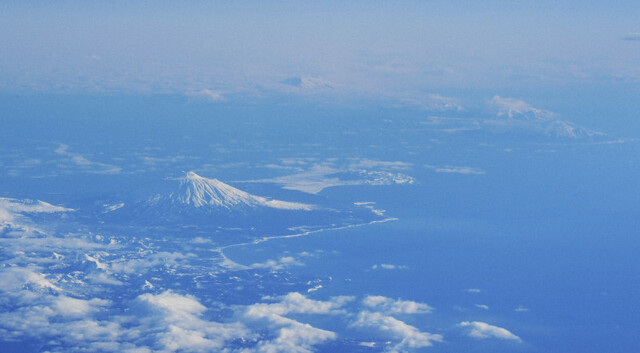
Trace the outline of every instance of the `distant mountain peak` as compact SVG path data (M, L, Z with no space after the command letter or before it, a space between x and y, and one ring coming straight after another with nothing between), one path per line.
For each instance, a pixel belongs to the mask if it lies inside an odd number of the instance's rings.
M488 101L488 104L496 108L498 117L507 116L509 121L499 121L499 125L518 127L529 130L538 131L550 136L574 138L572 139L587 138L606 136L603 133L587 129L579 126L569 121L559 119L557 114L546 110L535 108L528 103L518 99L512 98L504 98L496 94L492 99Z
M280 83L290 86L298 88L307 89L334 89L328 82L323 79L319 77L291 77L284 80L280 81Z
M169 197L172 203L192 206L197 208L208 207L231 209L250 207L252 208L261 207L267 207L279 209L300 210L310 210L314 207L306 204L267 199L267 198L253 195L224 183L217 179L211 179L200 176L193 171L189 171L180 179L180 185L178 191L171 194Z
M187 171L184 178L187 179L192 180L203 179L205 179L194 172L192 171Z
M239 205L255 207L259 204L259 198L250 194L235 188L216 179L210 179L200 176L192 171L188 171L180 180L180 184L179 191L171 194L170 198L179 203L200 207L211 206L222 207L230 209Z

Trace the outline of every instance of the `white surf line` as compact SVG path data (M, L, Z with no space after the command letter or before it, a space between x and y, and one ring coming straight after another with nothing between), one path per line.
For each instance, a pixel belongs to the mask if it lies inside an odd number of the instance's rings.
M338 227L311 230L300 233L285 235L273 236L260 238L249 242L226 245L212 250L219 253L223 259L223 260L220 264L225 267L232 268L234 267L238 269L248 269L252 267L240 264L230 259L224 254L223 250L233 247L252 245L256 245L260 243L275 239L282 239L306 236L312 234L326 231L341 230L365 226L380 223L384 223L398 220L398 218L393 217L391 218L386 218L381 220L377 220L365 223L355 224Z

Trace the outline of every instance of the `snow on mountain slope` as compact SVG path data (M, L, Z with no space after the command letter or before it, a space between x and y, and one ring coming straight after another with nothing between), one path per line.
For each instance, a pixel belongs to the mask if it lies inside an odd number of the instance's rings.
M309 210L314 209L312 205L268 199L264 197L256 196L235 188L216 179L211 179L202 177L191 171L180 179L180 187L178 192L172 193L169 198L173 204L179 204L190 205L197 208L206 207L216 207L225 208L230 210L241 207L265 207L288 210Z
M487 103L498 110L497 117L507 117L507 119L495 120L487 120L486 122L491 125L500 125L532 131L539 132L549 136L561 137L577 139L583 138L604 137L603 133L587 129L579 126L572 122L559 119L557 114L546 110L536 108L521 100L510 98L506 98L496 95Z
M43 201L37 200L21 200L9 198L0 198L0 210L2 211L3 217L9 217L12 215L23 213L52 213L73 211L73 209L66 208L59 206L55 206Z
M25 214L31 215L40 214L46 214L68 212L75 211L72 209L66 208L59 206L55 206L43 201L23 200L8 198L0 198L0 232L7 229L18 228L25 230L29 228L29 226L25 225L29 223L29 219Z

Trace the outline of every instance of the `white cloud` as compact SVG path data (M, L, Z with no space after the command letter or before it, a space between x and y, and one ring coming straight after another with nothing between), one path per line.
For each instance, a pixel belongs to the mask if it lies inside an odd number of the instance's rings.
M69 212L74 211L73 209L61 207L62 206L55 206L43 201L20 200L8 198L0 198L0 209L7 213L48 213Z
M441 110L452 110L461 111L465 109L458 103L458 100L450 97L446 97L438 94L429 94L429 98L431 101L431 105Z
M212 243L212 240L210 239L205 238L201 237L197 237L191 240L191 242L195 244L208 244Z
M412 301L402 300L396 300L382 296L367 296L363 301L364 305L372 309L384 312L390 314L425 314L433 312L433 308L426 304Z
M450 111L463 111L464 107L460 103L459 99L448 97L433 93L427 94L420 92L399 92L395 93L391 93L387 94L387 97L392 99L391 105L395 107L412 106L427 110Z
M0 271L0 287L3 291L10 292L14 292L21 289L25 286L33 287L36 290L52 290L58 292L62 290L60 287L54 284L41 273L37 272L39 269L34 266L29 266L27 267L13 267L5 268Z
M123 331L117 322L101 321L95 319L96 314L110 309L111 301L99 298L84 299L71 297L63 293L68 291L60 287L63 283L54 284L33 267L14 267L2 269L0 273L0 298L2 298L3 309L0 313L0 339L37 340L48 340L58 347L71 346L77 351L98 351L100 347L118 351L125 347L116 342Z
M452 166L448 165L444 166L436 166L427 164L425 167L433 170L438 173L447 173L468 174L472 174L479 175L486 174L486 172L480 168L468 167Z
M278 330L278 334L274 339L266 341L261 341L253 351L263 353L287 352L288 353L309 353L313 352L313 346L328 340L333 340L338 336L333 332L316 328L307 324L303 324L294 320L283 318L277 324L285 326Z
M227 341L242 337L250 337L251 333L242 323L233 323L225 324L206 320L201 318L207 309L195 297L188 295L181 295L170 291L166 291L156 295L148 293L140 295L136 300L138 307L142 312L138 314L142 327L146 327L156 334L158 348L171 352L179 350L186 351L206 352L221 349Z
M383 264L382 264L374 264L371 268L371 269L376 270L376 269L391 270L397 270L395 269L401 270L408 269L408 267L404 265Z
M390 264L382 264L379 266L383 269L394 269L402 267L403 266L398 266Z
M57 154L68 158L64 162L70 162L78 166L83 167L82 170L88 173L99 174L117 174L121 172L122 168L114 165L98 162L94 162L79 154L70 152L68 150L69 146L64 144L59 144L59 146L53 151Z
M481 293L482 291L481 289L475 288L471 288L463 290L468 293Z
M20 306L0 312L0 337L6 337L7 332L14 338L32 337L38 340L49 339L57 348L74 347L72 351L115 351L148 352L152 349L165 352L182 351L203 352L218 351L229 341L243 337L252 338L252 333L240 323L223 324L202 319L206 308L193 297L179 295L169 291L157 295L147 294L139 296L127 310L129 314L123 316L119 310L112 311L104 320L98 319L98 313L113 309L110 301L98 298L81 299L60 295L21 290L19 300L14 302Z
M202 98L210 102L222 102L226 101L226 99L220 92L209 90L211 89L202 89L202 90L194 92L189 93L188 95Z
M181 351L189 350L190 351L207 351L221 347L220 343L205 337L206 333L199 330L191 330L183 328L182 327L170 324L167 332L161 334L160 342L166 350L171 352L180 350Z
M389 337L400 341L396 344L389 347L389 352L401 352L418 348L432 346L434 342L442 342L442 336L438 334L433 334L426 332L422 332L415 327L389 316L376 312L362 311L357 317L356 321L352 323L352 327L375 329L380 337Z
M349 168L354 169L359 169L363 168L366 169L377 168L381 168L385 170L405 170L409 169L414 165L411 163L399 161L387 161L373 160L365 158L356 158L351 160L353 161L349 166Z
M202 314L206 309L203 305L199 303L195 297L189 295L185 296L177 294L171 291L167 291L160 294L155 295L147 293L138 296L137 300L143 303L148 304L155 310L165 312L170 319L178 319L176 320L187 319Z
M493 338L518 341L521 342L521 339L506 329L488 324L483 322L473 321L475 322L464 321L459 324L460 327L470 328L468 335L472 337L480 339Z
M478 309L488 310L490 309L488 305L482 304L475 304L475 307L480 308Z
M100 262L98 258L97 257L93 257L87 254L85 254L85 259L89 262L91 262L95 264L97 269L103 270L106 271L108 270L108 266L105 264Z
M263 269L278 270L293 266L303 266L303 263L290 256L285 256L276 260L270 259L262 263L255 263L249 266L251 268Z
M251 317L266 317L272 315L285 315L291 313L314 314L331 314L344 313L343 306L355 298L348 296L333 297L330 301L320 301L309 299L300 293L292 292L280 298L280 302L269 304L260 303L252 305L248 307L245 315Z
M120 346L116 341L119 337L122 330L118 323L106 321L99 321L85 317L85 318L64 323L64 326L60 325L56 325L58 330L66 330L61 332L63 340L68 344L75 346L90 346L95 347L97 346L117 348Z
M382 217L385 213L387 211L383 209L379 209L375 208L375 202L354 202L354 205L366 208L370 210L373 213L377 215ZM377 265L374 265L374 270ZM394 266L392 265L386 265L389 266Z
M305 353L310 352L313 345L336 338L336 333L311 326L283 316L290 313L299 314L344 314L345 312L342 308L345 304L353 300L353 297L334 297L327 301L320 301L309 299L296 291L279 298L279 302L269 304L259 303L247 307L244 315L247 319L255 321L266 320L273 331L277 330L278 334L274 339L260 342L256 349L257 352L296 352Z
M62 295L56 298L53 303L53 307L55 308L56 312L63 316L70 317L83 317L91 313L96 311L101 307L109 305L109 301L97 298L89 300L78 299Z
M182 295L169 291L158 294L145 293L132 302L118 298L116 302L88 294L110 295L103 285L137 285L140 279L139 275L151 267L172 273L173 270L189 268L188 264L180 263L186 256L179 253L155 252L148 248L137 247L142 242L131 242L132 248L127 248L126 242L114 244L111 239L100 236L88 237L72 233L62 235L46 232L31 234L21 229L14 229L15 238L1 238L2 255L14 256L5 260L0 268L0 300L2 307L0 314L0 340L30 340L36 342L49 342L55 350L72 347L74 351L122 351L141 352L160 351L169 352L177 350L197 352L221 351L230 341L243 338L252 339L254 334L240 322L218 323L207 319L207 308L194 297ZM24 217L16 212L55 212L68 210L44 203L3 199L0 203L14 215ZM120 249L123 256L113 256L107 249ZM110 276L114 270L123 274L118 280ZM105 244L87 242L87 239L94 239ZM33 265L35 259L41 266Z

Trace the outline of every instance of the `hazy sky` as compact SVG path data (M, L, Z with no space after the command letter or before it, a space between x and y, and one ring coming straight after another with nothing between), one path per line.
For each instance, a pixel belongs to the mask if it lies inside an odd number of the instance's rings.
M4 92L125 92L178 93L197 92L205 89L223 94L288 89L280 81L291 77L312 78L305 85L320 90L330 85L337 94L368 96L383 95L390 96L424 92L438 93L442 90L563 86L640 81L640 1L564 1L560 4L550 1L485 1L480 4L470 1L357 1L299 2L193 1L176 3L165 1L68 2L3 2L0 6L0 90Z

